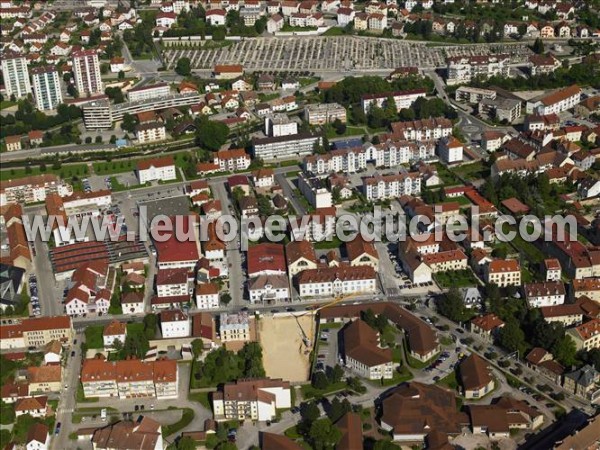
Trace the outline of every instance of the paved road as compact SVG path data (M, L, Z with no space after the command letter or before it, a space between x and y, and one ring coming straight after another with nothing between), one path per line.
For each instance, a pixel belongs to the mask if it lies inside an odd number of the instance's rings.
M298 216L303 216L307 213L306 209L302 203L297 199L293 191L296 187L292 185L291 179L287 178L284 173L280 172L275 174L276 183L282 187L284 195L291 203L295 210ZM294 170L298 170L295 167Z
M524 377L532 377L535 382L530 385L537 390L536 385L541 384L547 384L553 387L555 392L563 392L565 395L565 400L559 403L568 410L575 409L583 409L589 413L594 412L589 403L573 395L566 391L560 386L553 383L547 378L543 376L539 373L530 369L523 363L521 363L523 374L517 378L525 385ZM506 351L478 335L466 331L462 334L454 333L457 338L471 337L474 341L470 348L473 352L474 346L482 346L485 350L489 347L493 347L496 353L502 357L508 356ZM437 317L439 325L447 324L451 330L455 329L457 325L429 308L423 308L416 312L420 315L424 315L430 317ZM530 402L536 403L535 399L527 397ZM480 356L484 357L483 352L477 352ZM551 400L548 398L544 403Z
M243 298L244 290L244 286L246 279L242 266L242 260L240 248L240 242L239 237L232 241L226 242L226 261L229 265L229 291L232 298L231 305L234 308L240 308L247 305ZM235 211L223 181L213 179L210 182L211 189L216 199L220 200L222 207L222 211L224 215L232 215Z
M56 424L61 423L61 430L58 436L53 435L50 448L58 450L70 448L74 443L68 437L73 430L73 425L71 420L71 416L76 404L76 397L77 385L79 381L79 372L82 362L81 345L66 346L67 357L66 364L63 368L63 380L62 384L64 389L60 392L59 403L56 418ZM83 338L83 334L76 334L75 337L80 344ZM72 351L75 351L75 357L70 356Z

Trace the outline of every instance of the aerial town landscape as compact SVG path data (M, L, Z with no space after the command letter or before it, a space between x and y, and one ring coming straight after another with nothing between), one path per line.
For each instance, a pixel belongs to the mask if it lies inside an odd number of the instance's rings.
M48 0L0 0L0 449L5 450L266 450L523 449L600 450L600 0Z

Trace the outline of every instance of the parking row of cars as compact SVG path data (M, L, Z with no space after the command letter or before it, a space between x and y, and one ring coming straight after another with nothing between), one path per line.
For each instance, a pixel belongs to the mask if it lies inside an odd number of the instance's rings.
M414 283L410 280L408 276L403 270L399 261L397 254L389 250L388 249L388 254L391 261L394 266L395 272L395 276L398 280L398 287L400 290L405 289L411 289L417 287L422 287L433 286L433 281L426 282L422 283Z
M29 280L29 289L31 305L33 316L37 316L41 315L41 310L39 302L37 286L37 280L35 275L30 275Z

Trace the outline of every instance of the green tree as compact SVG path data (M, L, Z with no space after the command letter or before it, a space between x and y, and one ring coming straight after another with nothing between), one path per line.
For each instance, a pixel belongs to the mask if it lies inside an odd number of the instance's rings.
M176 449L179 450L195 450L196 448L196 443L193 439L188 436L187 436L180 438L176 445Z
M120 70L118 73L118 80L124 80L125 78L125 74L123 70Z
M319 371L314 374L312 378L312 386L317 389L322 390L326 389L329 385L329 380L325 373L321 371Z
M224 27L215 27L217 28L213 28L212 37L214 41L224 41L226 36L226 28Z
M322 450L332 448L338 443L341 438L341 432L338 428L334 426L329 418L325 418L316 421L311 425L309 433L309 438L313 446L317 450Z
M194 358L198 358L202 354L203 350L203 343L202 339L194 339L191 343L192 351Z
M502 347L511 352L518 351L523 353L525 346L525 335L522 329L520 328L519 323L516 319L512 318L506 322L504 327L501 328L499 334L499 343Z
M457 322L461 322L468 319L468 313L462 300L461 295L457 288L451 288L447 293L438 300L437 304L438 312L453 321Z
M373 450L401 450L401 447L389 441L384 440L380 440L374 443Z
M135 133L136 121L135 117L128 113L125 113L121 124L121 129L129 133Z
M541 38L537 38L534 43L532 49L536 54L543 54L545 51L545 49L543 41Z
M346 131L346 124L342 122L339 118L336 118L332 125L335 130L336 134L341 135L343 135Z
M300 405L300 413L303 421L311 424L315 421L320 417L320 411L316 403L312 402L305 402Z
M198 146L213 151L218 150L226 143L229 132L229 128L224 123L209 120L207 116L203 116L197 120L196 142Z
M226 307L231 301L231 294L228 292L223 292L221 295L220 299L221 303L223 303Z
M559 340L555 344L552 349L552 352L556 359L565 367L570 367L576 364L577 360L577 350L576 345L574 341L569 335L565 335Z
M175 69L175 72L180 75L183 76L187 76L191 75L191 62L189 58L185 57L178 59Z
M342 367L338 364L336 364L334 368L330 370L329 375L330 381L335 384L336 383L340 382L344 375L344 371Z
M337 422L343 416L348 412L352 411L352 407L350 403L346 398L341 402L338 398L334 398L329 408L328 412L328 416L333 423Z
M147 338L150 339L154 339L156 331L157 321L157 317L156 315L151 313L146 315L143 320L144 328L144 332Z

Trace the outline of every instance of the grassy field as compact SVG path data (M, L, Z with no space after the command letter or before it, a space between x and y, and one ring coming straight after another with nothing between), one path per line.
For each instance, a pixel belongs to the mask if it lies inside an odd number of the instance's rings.
M69 179L75 177L85 177L90 172L86 164L79 163L75 164L64 165L59 168L52 168L51 164L47 165L44 171L40 170L40 166L31 166L28 171L26 168L13 168L0 171L0 181L30 177L43 174L54 174L66 179Z
M362 127L348 126L343 134L338 134L335 129L331 126L326 126L326 135L328 139L344 137L357 136L361 137L365 135L365 131Z
M341 382L330 384L325 390L315 389L312 385L308 384L301 386L301 390L303 399L317 398L339 391L346 389L348 385L343 381L339 381Z
M478 280L470 269L467 269L459 271L454 271L442 272L434 274L433 276L437 283L442 287L467 287L474 286L478 285Z
M104 348L103 338L102 334L103 334L103 325L98 325L96 326L90 326L86 327L85 332L86 342L87 348L92 349L100 349Z
M182 410L182 416L180 420L172 424L163 426L162 431L163 436L166 437L178 432L180 430L184 428L191 423L194 418L194 412L191 408L186 408Z
M483 162L479 161L471 164L462 165L452 169L453 172L459 176L468 180L474 180L487 177L490 175L490 170L485 166Z
M191 401L195 401L200 403L203 406L209 410L211 410L210 393L208 392L201 392L197 393L190 393L187 398Z
M452 390L457 390L458 388L458 382L456 377L456 373L453 371L445 377L439 380L436 384L447 387Z

